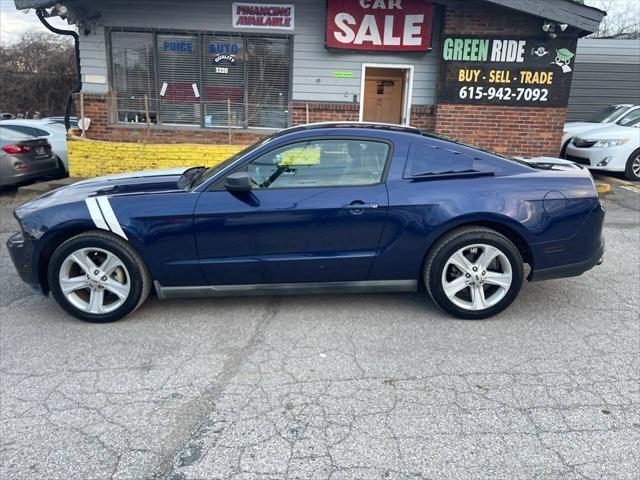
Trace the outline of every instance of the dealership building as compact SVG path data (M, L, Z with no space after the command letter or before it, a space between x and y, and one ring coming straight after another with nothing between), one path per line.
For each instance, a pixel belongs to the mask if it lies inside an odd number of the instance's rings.
M369 121L408 124L499 152L524 155L558 155L570 91L578 39L597 30L605 12L568 0L292 0L286 3L215 0L139 0L134 2L121 0L15 0L16 8L38 8L41 17L62 16L78 30L81 91L75 94L76 112L91 121L81 140L69 142L73 173L80 174L194 163L200 156L210 163L246 144L289 126L321 121ZM194 159L188 150L176 144L193 144Z

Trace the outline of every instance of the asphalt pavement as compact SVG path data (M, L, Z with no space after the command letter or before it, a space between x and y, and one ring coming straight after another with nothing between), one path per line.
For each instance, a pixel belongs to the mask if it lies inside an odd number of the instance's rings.
M85 324L66 315L52 300L33 293L18 279L3 243L17 227L10 211L25 195L10 192L0 196L0 479L103 479L444 479L640 479L640 194L616 185L605 198L607 251L604 264L578 278L525 285L516 304L496 318L474 322L455 320L440 312L424 294L396 294L172 300L150 299L133 317L108 325Z

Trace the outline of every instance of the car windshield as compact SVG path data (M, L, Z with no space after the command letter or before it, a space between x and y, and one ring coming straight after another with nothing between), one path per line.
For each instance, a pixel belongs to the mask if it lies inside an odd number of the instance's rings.
M218 164L203 171L195 177L190 187L192 189L196 188L239 159L252 151L271 141L279 135L273 135L275 136L268 137L249 146Z
M629 109L630 107L626 105L613 105L603 109L590 118L587 122L594 123L609 123L614 121L621 115Z

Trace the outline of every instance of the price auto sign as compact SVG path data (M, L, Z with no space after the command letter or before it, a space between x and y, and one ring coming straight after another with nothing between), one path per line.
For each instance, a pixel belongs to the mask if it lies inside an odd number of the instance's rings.
M430 49L433 12L433 4L423 0L327 0L327 15L326 44L327 48L338 49L376 51L426 51Z
M453 103L516 106L555 107L565 107L568 103L574 65L577 40L573 38L561 38L551 39L535 37L515 38L468 36L444 36L440 51L440 76L438 98L439 103Z

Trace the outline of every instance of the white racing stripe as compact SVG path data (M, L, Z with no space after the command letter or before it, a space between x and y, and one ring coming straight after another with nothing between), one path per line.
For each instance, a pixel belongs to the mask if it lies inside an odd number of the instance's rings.
M98 205L95 197L85 198L85 202L88 208L91 217L97 228L102 229L109 231L110 230L102 214Z
M118 220L109 202L108 198L104 196L95 197L105 220L112 232L120 236L126 240L128 240L127 236L122 229Z

